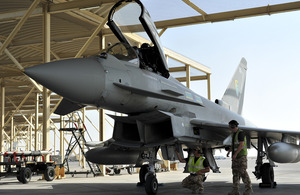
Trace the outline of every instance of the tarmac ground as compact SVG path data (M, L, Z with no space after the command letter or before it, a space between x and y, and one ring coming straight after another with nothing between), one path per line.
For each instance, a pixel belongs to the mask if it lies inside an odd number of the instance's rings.
M27 184L23 184L17 181L16 177L1 178L0 183L0 195L13 194L39 195L44 194L80 195L84 194L95 195L103 194L104 195L146 195L144 187L137 187L137 183L139 179L138 173L128 174L126 170L122 170L120 174L111 176L97 177L82 175L76 175L72 178L69 174L65 179L59 179L49 182L41 179L41 175L32 177L31 181ZM253 174L255 163L255 159L249 159L248 164L248 170L253 186L254 194L270 194L274 195L291 194L299 194L300 190L300 181L299 177L300 173L300 168L299 164L278 164L278 167L274 167L275 179L277 183L277 188L259 188L259 184L262 180L257 180ZM220 169L221 173L214 173L210 172L206 181L204 184L205 190L204 194L209 195L226 195L231 189L232 184L231 163L230 159L216 161ZM158 194L169 195L177 195L192 194L189 190L181 187L181 181L188 175L182 172L183 166L181 163L177 171L165 172L156 173L159 184ZM244 187L242 183L240 191L242 195Z

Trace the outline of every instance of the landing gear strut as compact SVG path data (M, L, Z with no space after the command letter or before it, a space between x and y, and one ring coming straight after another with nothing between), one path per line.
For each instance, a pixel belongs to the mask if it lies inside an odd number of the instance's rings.
M262 179L262 183L259 184L259 187L264 188L275 188L277 184L274 180L274 172L273 167L275 166L274 162L269 159L270 163L263 163L263 156L264 158L267 154L263 149L264 147L266 151L268 147L267 141L265 138L259 137L258 140L258 148L256 148L258 152L256 163L255 171L253 172L257 179Z

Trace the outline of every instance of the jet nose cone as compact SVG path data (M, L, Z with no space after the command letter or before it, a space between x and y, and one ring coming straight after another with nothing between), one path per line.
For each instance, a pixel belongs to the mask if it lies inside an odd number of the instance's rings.
M98 98L100 98L105 86L105 75L103 67L99 62L96 57L89 57L91 58L70 59L53 62L42 64L25 69L25 74L44 86L58 94L75 102L79 102L85 104L95 104Z

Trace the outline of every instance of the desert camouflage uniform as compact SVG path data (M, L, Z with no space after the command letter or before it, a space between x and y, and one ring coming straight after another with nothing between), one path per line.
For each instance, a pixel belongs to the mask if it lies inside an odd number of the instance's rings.
M186 160L188 163L188 170L190 173L191 174L182 181L182 186L185 188L191 189L193 193L202 193L204 190L203 183L203 179L205 176L205 174L202 174L198 175L195 173L206 168L204 166L205 157L201 156L197 159L195 159L197 158L192 156L187 160ZM206 164L205 166L207 166Z
M185 178L182 182L182 186L185 188L191 189L193 191L198 191L196 190L202 191L204 190L203 183L203 181L204 175L198 175L192 176L194 175L189 175L189 176Z
M251 181L247 172L247 156L242 156L242 157L232 160L232 165L233 183L233 190L237 192L239 191L240 180L242 177L242 180L245 185L245 191L250 190L252 191Z
M229 195L238 195L239 193L240 180L242 177L242 180L245 185L245 190L244 195L247 195L252 193L252 187L250 178L247 172L247 154L246 139L244 136L244 146L242 150L238 154L236 159L232 160L232 165L233 183L233 187L232 192L229 193ZM238 148L239 143L238 138L238 134L243 131L238 130L234 137L233 138L233 144L232 146L234 149L232 153L233 155L235 149Z

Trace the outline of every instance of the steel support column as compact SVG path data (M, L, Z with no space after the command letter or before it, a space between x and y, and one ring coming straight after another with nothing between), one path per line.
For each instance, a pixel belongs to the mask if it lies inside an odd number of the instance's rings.
M56 155L56 130L54 127L53 132L53 153L51 154ZM50 121L51 123L51 120Z
M49 150L50 148L50 97L48 95L48 91L45 87L44 89L43 94L43 145L42 150Z
M82 127L84 131L82 133L83 138L85 139L85 130L86 132L85 126L86 112L85 113L86 109L84 107L82 110L82 123L83 127ZM83 154L82 159L82 167L85 168L86 160L85 156ZM85 151L85 146L86 145L82 144L83 151ZM82 141L83 143L83 140Z
M39 148L38 147L38 138L39 122L39 95L40 94L36 93L35 106L35 128L34 132L35 130L35 135L34 150L36 150L36 152Z
M31 125L29 127L29 135L28 146L28 150L31 151L32 149L32 132L33 128L32 125ZM33 120L33 116L31 114L30 119L30 123L32 124Z
M64 131L60 131L60 149L61 163L63 163L65 157L64 154L65 149L64 148ZM63 120L64 122L64 116L60 116L60 128L64 128Z
M190 87L190 79L191 81L190 74L190 66L186 64L185 67L186 65L186 85L189 89Z
M210 78L211 74L207 74L207 94L208 92L207 96L210 101L211 99L211 82Z
M103 109L100 109L99 112L99 141L104 141L105 137L105 113ZM100 165L101 173L102 171L103 176L106 175L106 170L105 165Z
M4 127L5 121L4 123L5 119L5 91L4 82L2 79L1 86L1 107L0 112L1 118L0 123L1 121L0 128L0 152L4 152L4 146L3 148L4 140ZM3 156L0 156L0 161L3 162ZM2 173L3 169L3 166L0 166L0 170Z
M14 118L12 118L11 121L11 125L10 140L10 151L13 151L14 135Z
M105 137L105 114L104 109L99 109L99 141L104 141ZM100 32L99 35L99 49L101 50L105 49L106 45L105 47L105 37L104 37L102 32ZM99 166L101 170L103 176L106 175L106 170L105 165L101 165Z
M49 150L50 148L50 98L49 91L47 88L43 87L43 146L43 150ZM48 12L48 4L44 4L43 11L43 37L44 57L44 61L45 63L50 62L50 15ZM47 160L49 160L49 155L47 155Z

